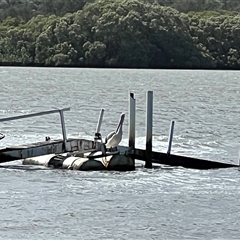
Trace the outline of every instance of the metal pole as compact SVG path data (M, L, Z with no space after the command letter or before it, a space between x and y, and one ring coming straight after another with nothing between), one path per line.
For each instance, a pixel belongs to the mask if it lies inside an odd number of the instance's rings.
M146 114L146 124L147 122L146 131L146 155L145 168L152 168L152 136L153 118L153 91L147 91L147 97Z
M104 109L101 109L99 116L97 125L94 139L95 142L99 140L101 140L101 143L100 148L104 156L106 154L105 147L104 142L103 144L102 137L100 131L103 118L104 113Z
M173 137L174 127L175 122L173 121L171 121L169 135L169 139L168 146L167 155L170 155L171 151Z
M67 149L66 150L67 147L67 137L65 125L64 115L62 110L59 110L61 122L62 132L63 138L65 149L66 151Z
M134 98L134 93L130 93L129 110L129 127L128 131L129 137L129 146L130 150L134 150L135 148L135 122L136 106L136 100Z
M94 140L96 141L101 139L101 136L100 131L103 118L104 110L105 109L101 109L99 116L97 125L96 129L95 136Z
M238 165L238 171L240 171L240 150L239 152L239 157L238 162L239 160Z

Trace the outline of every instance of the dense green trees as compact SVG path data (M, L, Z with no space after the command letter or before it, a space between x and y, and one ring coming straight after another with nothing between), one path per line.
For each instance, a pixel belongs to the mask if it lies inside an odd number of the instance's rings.
M179 11L187 13L187 12L192 11L202 11L209 10L214 11L219 10L238 11L240 11L240 1L238 0L148 0L153 3L158 3L161 5L166 6L170 6L178 10Z
M240 14L233 12L212 12L210 15L209 12L201 13L189 13L190 17L190 33L193 38L194 42L199 46L200 45L209 52L209 53L215 60L217 67L222 68L226 67L231 68L236 68L240 69Z
M216 67L227 68L240 68L239 56L240 46L240 16L237 12L217 11L194 12L182 13L173 8L165 6L160 6L157 2L164 4L164 0L153 1L147 0L98 0L92 3L88 3L83 7L85 2L69 0L69 4L57 5L55 1L44 0L46 8L41 8L42 14L38 14L26 21L23 17L6 17L0 24L0 63L12 63L22 65L61 66L127 67L162 68L212 68ZM208 0L209 4L217 4L221 0ZM167 3L178 3L178 1L171 0ZM183 0L189 3L194 0ZM206 2L198 0L199 4ZM72 8L66 11L68 5ZM40 4L36 10L40 11ZM14 1L10 1L14 7ZM30 4L27 0L25 4ZM36 4L34 0L30 2Z
M33 17L39 15L52 15L63 16L67 13L72 13L82 9L85 4L95 1L93 0L53 0L0 0L0 21L3 20L9 16L14 17L18 17L26 21L30 20ZM219 10L240 11L240 0L148 0L148 2L153 3L157 3L163 6L169 6L174 8L181 12L198 11L213 10L211 11Z
M33 17L39 15L51 15L53 14L57 16L63 16L67 13L72 13L82 9L86 2L93 2L93 0L37 0L0 0L0 21L3 20L8 17L16 17L26 21L30 20Z

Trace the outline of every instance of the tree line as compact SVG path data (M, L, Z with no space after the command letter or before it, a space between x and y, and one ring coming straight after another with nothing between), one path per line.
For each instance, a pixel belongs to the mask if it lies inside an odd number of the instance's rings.
M53 0L0 0L0 21L5 19L10 16L11 17L16 17L20 18L25 21L29 20L33 17L39 15L50 15L63 16L67 13L73 13L77 11L82 9L85 4L93 2L95 0ZM240 11L240 0L148 0L149 3L157 3L163 6L169 6L174 8L181 12L198 11L202 11L209 10L214 11L221 10L236 11Z
M38 7L39 13L28 20L18 16L9 16L0 22L0 63L5 64L46 66L113 67L156 68L229 68L240 69L240 16L239 12L221 10L194 12L196 11L182 12L166 5L179 2L172 0L166 1L165 7L161 5L166 0L158 0L152 1L148 0L99 0L90 2L68 0L73 4L70 10L65 13L64 4L60 6L53 7L51 14L48 6L45 14L41 14ZM208 3L223 3L223 0L209 0ZM56 2L45 0L41 2L52 4ZM192 0L180 0L188 2L195 2ZM199 5L205 1L198 0ZM15 2L12 6L20 3ZM76 5L82 3L81 7ZM38 3L33 0L31 3ZM55 0L59 3L62 0Z

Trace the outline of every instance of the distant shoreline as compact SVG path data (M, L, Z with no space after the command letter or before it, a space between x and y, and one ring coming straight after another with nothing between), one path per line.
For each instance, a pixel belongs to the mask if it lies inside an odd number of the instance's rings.
M240 70L240 12L228 11L223 10L195 12L191 11L186 13L180 12L173 8L143 1L127 0L123 1L118 0L114 1L97 1L88 4L80 11L59 15L39 14L25 22L20 16L8 17L0 23L0 66L54 67L77 68L108 68L151 69L181 69L232 70Z
M233 71L240 71L240 67L239 69L235 68L185 68L181 67L177 68L172 67L158 68L148 68L138 67L140 68L134 67L108 67L90 66L75 66L71 65L53 66L55 65L50 66L46 66L42 64L36 64L22 65L18 63L1 63L0 61L0 67L16 67L35 68L73 68L92 69L130 69L149 70L203 70L222 71L228 71L226 70Z

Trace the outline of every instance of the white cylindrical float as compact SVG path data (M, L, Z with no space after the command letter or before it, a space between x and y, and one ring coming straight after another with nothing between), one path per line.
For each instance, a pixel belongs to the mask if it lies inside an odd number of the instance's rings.
M115 154L117 155L112 155L111 158L108 163L107 170L122 171L131 171L135 170L135 162L133 158L129 156L125 155Z
M49 155L44 155L36 157L29 158L23 159L22 164L25 165L39 165L48 166L48 164L51 158L53 158L53 157L57 155L55 154L47 154Z
M126 171L130 171L135 169L135 164L133 159L129 156L122 155L118 154L105 156L100 155L99 152L97 152L90 156L92 157L69 156L66 154L58 154L60 155L51 154L30 158L24 159L23 162L24 165L41 165L55 168L66 169L72 169L84 171L98 171L105 170Z

